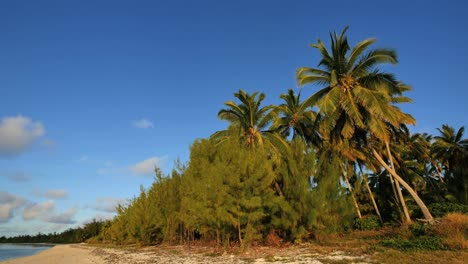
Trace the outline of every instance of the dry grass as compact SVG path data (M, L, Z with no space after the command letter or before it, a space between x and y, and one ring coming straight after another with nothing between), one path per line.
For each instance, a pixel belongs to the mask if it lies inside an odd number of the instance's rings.
M468 239L467 241L468 233L468 215L463 214L459 213L451 213L446 216L442 218L440 222L436 224L433 228L434 232L440 236L444 238L443 243L450 248L455 249L468 249Z
M386 249L385 251L374 254L371 258L373 262L374 261L378 263L384 263L413 264L418 263L445 264L449 263L454 264L465 264L468 259L468 252L464 251L433 251L411 252L403 252L392 249Z

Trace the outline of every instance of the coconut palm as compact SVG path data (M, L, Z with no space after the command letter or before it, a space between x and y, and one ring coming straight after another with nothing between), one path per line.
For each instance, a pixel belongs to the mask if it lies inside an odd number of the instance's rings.
M289 146L282 136L275 131L269 128L272 123L277 119L277 113L273 110L276 106L268 105L261 108L261 103L265 98L265 94L256 92L249 94L241 90L233 95L240 101L240 105L230 100L224 104L228 107L219 111L218 118L231 122L228 129L215 132L211 137L219 144L227 140L236 140L240 138L243 143L249 148L259 147L268 150L271 158L275 158L277 162L281 162L281 157L291 157L291 152ZM284 196L277 179L274 183L276 190L280 196ZM294 164L290 164L291 169L295 170Z
M233 95L240 101L240 105L232 101L228 101L224 104L228 107L219 111L217 118L231 122L228 129L215 132L211 137L220 142L230 139L240 137L247 147L259 146L263 147L267 146L271 149L281 152L287 148L287 144L282 137L272 130L268 129L273 122L277 117L273 104L261 107L261 103L265 98L265 94L256 92L249 94L242 90Z
M286 137L290 136L292 133L292 140L298 136L310 143L318 144L319 137L316 133L314 126L317 114L309 107L311 106L308 101L301 102L300 97L300 93L296 95L292 89L288 89L288 92L280 95L280 98L284 100L284 103L280 105L275 109L280 115L273 127L278 130L280 134Z
M461 203L468 203L468 139L463 139L464 129L463 125L455 134L455 129L447 125L443 125L441 129L437 128L441 134L440 136L436 136L432 151L436 157L440 160L444 167L445 171L445 178L450 191L454 194Z
M331 42L330 53L321 40L311 46L319 49L322 57L318 68L301 67L297 73L297 78L300 85L313 84L323 86L320 90L306 100L318 107L322 119L320 123L319 130L324 139L333 142L338 142L350 139L357 134L369 136L366 146L377 160L395 179L400 184L407 190L422 210L426 220L433 221L432 215L417 194L395 171L389 146L392 130L396 130L403 124L414 124L415 120L412 116L403 112L393 104L412 101L402 94L412 88L396 80L392 74L379 71L378 66L389 63L397 64L397 57L395 51L390 49L376 49L366 52L367 48L374 43L376 39L367 39L357 44L354 48L350 47L345 34L348 28L346 27L341 34L330 34ZM378 152L380 144L384 143L388 154L390 166L382 159L382 152ZM359 131L366 131L360 134Z

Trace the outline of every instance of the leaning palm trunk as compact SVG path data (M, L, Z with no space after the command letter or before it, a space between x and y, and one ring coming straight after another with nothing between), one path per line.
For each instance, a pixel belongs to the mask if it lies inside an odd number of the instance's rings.
M403 196L400 185L397 180L395 183L396 190L398 194L398 199L400 202L402 206L403 211L406 219L405 223L408 224L412 222L407 208L406 203ZM392 169L395 170L395 169L391 152L390 150L388 141L385 141L385 143L390 163ZM392 177L392 175L389 176Z
M386 164L382 158L374 148L371 148L372 153L379 162L404 188L406 188L409 193L415 201L421 210L427 222L432 223L434 219L433 218L430 212L424 203L419 197L415 191L391 168Z
M439 166L432 160L431 162L435 169L437 175L439 179L442 183L445 183L441 175L441 170Z
M359 219L363 218L362 217L358 204L351 187L350 183L348 179L347 174L342 166L343 179L344 178L351 195L353 203L357 213Z
M374 196L371 190L367 181L367 179L365 179L365 182L366 188L369 194L375 210L377 215L378 215L380 223L383 225L383 221L378 207L375 200Z

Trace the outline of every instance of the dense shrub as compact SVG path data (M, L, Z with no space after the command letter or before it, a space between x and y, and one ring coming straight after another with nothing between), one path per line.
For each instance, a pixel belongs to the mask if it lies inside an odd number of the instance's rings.
M405 251L429 250L440 250L447 249L442 242L442 238L433 236L423 236L421 237L407 239L399 237L384 239L380 242L380 245L393 248L398 250Z
M374 215L368 215L370 216L366 216L360 219L358 218L355 219L353 224L353 228L357 230L373 230L377 229L381 227L378 217Z
M448 202L446 203L433 203L428 206L428 208L434 217L442 217L448 214L448 213L452 213L456 212L461 213L468 214L468 205L463 204L453 203Z

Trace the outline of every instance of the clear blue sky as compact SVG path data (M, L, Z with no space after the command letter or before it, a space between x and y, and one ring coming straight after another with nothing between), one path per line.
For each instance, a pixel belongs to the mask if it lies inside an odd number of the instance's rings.
M400 64L384 68L415 88L408 94L415 102L402 108L417 118L418 124L412 131L436 133L435 129L445 123L456 127L467 126L467 97L468 19L465 1L171 1L6 1L0 1L0 235L60 231L83 223L94 217L109 218L116 203L137 195L140 185L149 186L153 180L151 169L156 163L166 172L170 171L176 158L187 160L189 145L194 139L204 137L228 125L217 119L217 113L238 89L266 92L266 103L279 103L278 96L289 88L299 89L294 79L296 68L303 66L317 66L319 55L310 45L320 38L328 42L328 32L350 26L348 33L351 44L372 36L378 39L375 47L391 47L398 51ZM308 96L316 91L315 87L304 87L302 94Z

